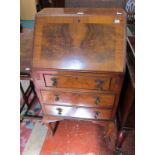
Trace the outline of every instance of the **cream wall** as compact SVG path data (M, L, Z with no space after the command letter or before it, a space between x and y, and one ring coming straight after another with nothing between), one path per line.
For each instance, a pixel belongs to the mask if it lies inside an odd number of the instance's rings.
M20 0L20 19L23 20L34 20L36 12L37 12L36 9L36 0Z

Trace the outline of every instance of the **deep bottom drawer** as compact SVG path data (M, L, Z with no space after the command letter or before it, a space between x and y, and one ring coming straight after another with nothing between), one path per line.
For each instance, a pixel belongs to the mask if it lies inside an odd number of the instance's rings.
M74 107L64 106L59 106L49 105L45 105L45 108L48 115L58 116L63 117L72 117L77 118L94 119L110 119L111 115L111 109L106 109L105 111L105 109L89 108Z

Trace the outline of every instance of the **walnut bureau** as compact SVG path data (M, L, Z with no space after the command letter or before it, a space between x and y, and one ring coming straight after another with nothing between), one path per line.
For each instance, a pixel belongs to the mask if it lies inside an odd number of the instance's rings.
M48 126L52 128L52 122L56 122L65 119L78 119L90 121L101 124L106 121L112 122L114 121L121 89L124 77L126 45L126 15L123 9L106 9L70 8L48 8L44 9L36 15L35 24L33 50L32 77L34 82L36 91L42 106L43 114L43 120Z

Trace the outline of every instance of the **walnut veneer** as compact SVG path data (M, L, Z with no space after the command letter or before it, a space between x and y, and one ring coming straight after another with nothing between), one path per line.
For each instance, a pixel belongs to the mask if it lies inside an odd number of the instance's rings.
M126 13L121 9L90 9L86 8L81 9L75 8L74 9L68 8L55 8L51 9L44 9L36 15L36 20L34 34L33 61L32 75L35 85L37 93L41 103L44 116L43 121L47 123L47 125L51 127L48 123L66 119L76 119L89 120L94 122L101 123L104 121L114 121L123 80L125 67L126 35Z

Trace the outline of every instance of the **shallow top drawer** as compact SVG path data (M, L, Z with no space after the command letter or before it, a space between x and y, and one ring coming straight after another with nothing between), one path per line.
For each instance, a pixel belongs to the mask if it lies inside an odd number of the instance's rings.
M68 88L85 89L94 89L105 90L109 90L110 82L111 77L93 77L74 75L52 75L44 74L45 86L47 87L64 88Z

